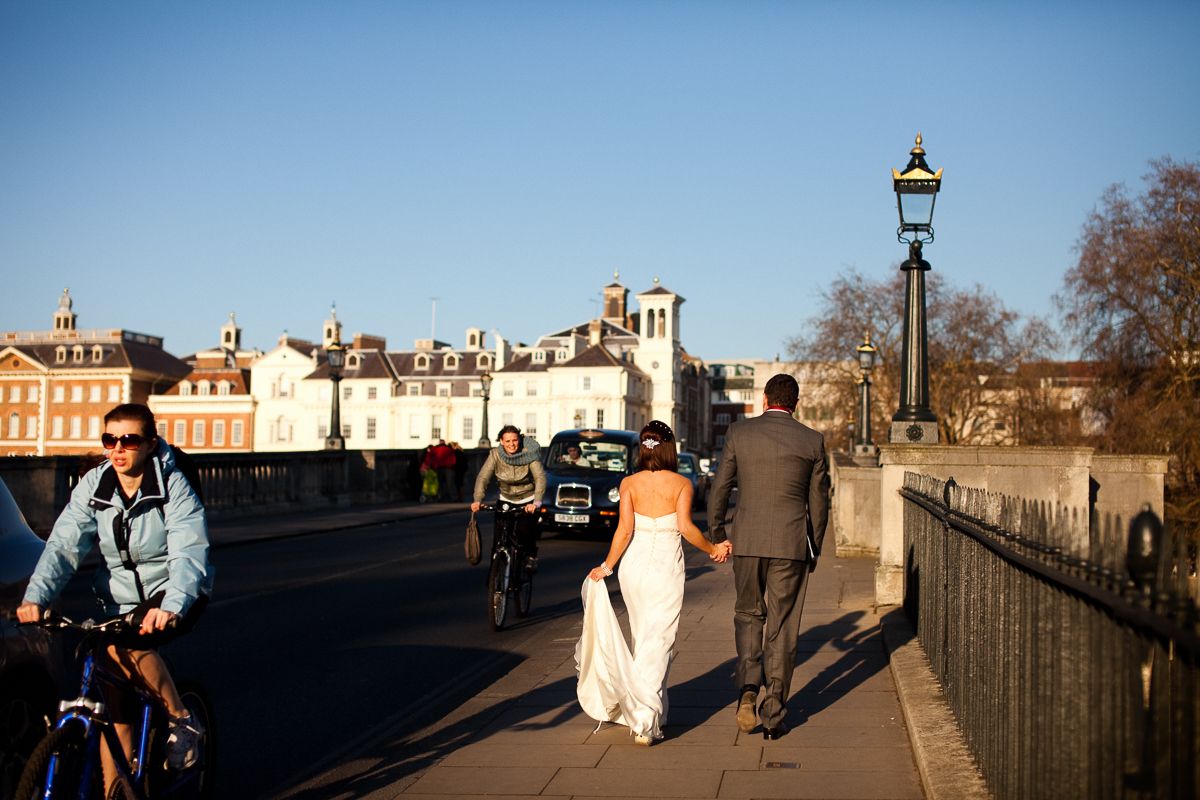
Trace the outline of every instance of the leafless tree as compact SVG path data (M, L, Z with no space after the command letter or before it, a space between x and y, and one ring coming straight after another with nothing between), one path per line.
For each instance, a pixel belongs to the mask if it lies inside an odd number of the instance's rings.
M1051 327L1041 318L1024 320L982 286L962 289L949 286L938 272L927 274L927 322L931 405L939 420L940 439L946 443L974 444L1001 441L1014 442L1015 397L1013 377L1023 363L1045 360L1054 350L1055 338ZM843 410L841 416L853 418L856 406L859 371L853 355L868 330L879 353L873 380L873 426L877 441L885 440L891 416L897 407L904 306L904 276L898 271L886 280L870 280L854 270L838 277L823 295L822 312L808 321L803 332L787 342L789 355L795 360L826 363L825 379L832 388L832 402ZM846 438L831 430L831 446L840 446Z
M1200 530L1200 164L1163 159L1151 163L1144 194L1131 198L1125 186L1110 186L1085 223L1077 244L1078 262L1067 272L1059 303L1070 331L1085 354L1099 361L1098 379L1091 397L1092 407L1104 423L1094 444L1107 451L1166 453L1172 456L1167 483L1167 516L1191 531Z

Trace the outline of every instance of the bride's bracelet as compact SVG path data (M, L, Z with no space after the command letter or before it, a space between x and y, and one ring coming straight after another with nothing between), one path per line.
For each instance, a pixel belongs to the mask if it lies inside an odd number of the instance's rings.
M602 561L597 568L602 572L605 577L613 575L613 570L606 564L608 563Z

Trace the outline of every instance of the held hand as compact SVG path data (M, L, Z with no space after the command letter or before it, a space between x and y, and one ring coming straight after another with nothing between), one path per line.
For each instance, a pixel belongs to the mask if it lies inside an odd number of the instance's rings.
M613 574L613 569L608 566L605 560L592 569L588 576L590 580L597 581Z
M534 513L538 506L539 505L535 503L531 503L524 506L524 511L527 513Z
M732 544L729 539L714 546L714 550L709 557L716 563L725 563L732 553Z
M472 512L478 512L482 504L479 502L472 502L470 507Z
M40 621L43 617L43 609L35 603L22 603L17 609L17 618L20 623L31 623Z
M158 608L153 608L148 611L143 619L140 634L143 635L158 631L164 630L177 619L177 615L171 612L164 611Z

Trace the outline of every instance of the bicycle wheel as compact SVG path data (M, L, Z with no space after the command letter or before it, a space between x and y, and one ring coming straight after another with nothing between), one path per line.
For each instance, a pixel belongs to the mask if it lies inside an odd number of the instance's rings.
M494 631L500 631L503 627L507 611L511 564L510 555L502 549L494 552L489 573L488 588L489 610L489 620Z
M518 617L523 618L529 615L531 605L533 574L523 564L520 568L522 572L521 584L515 589L516 599L516 613Z
M84 774L87 756L87 744L84 728L78 724L69 724L62 728L55 729L42 740L27 762L14 796L18 800L31 800L43 796L51 757L57 757L53 786L53 795L59 797L99 798L103 796L99 764L94 764L89 777L87 791L80 784Z

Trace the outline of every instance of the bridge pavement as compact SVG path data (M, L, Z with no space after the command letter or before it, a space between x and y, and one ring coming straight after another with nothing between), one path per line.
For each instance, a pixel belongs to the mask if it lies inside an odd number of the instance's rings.
M810 580L789 707L790 734L779 740L766 742L758 729L745 735L734 724L732 607L733 589L729 568L712 565L700 554L690 550L685 603L669 685L670 709L665 741L649 748L634 745L625 728L610 725L598 732L575 702L574 644L580 629L581 613L547 621L537 656L530 658L445 717L409 735L391 736L383 730L355 756L276 796L282 798L406 798L410 800L487 797L596 798L951 798L987 796L910 630L896 610L873 607L874 559L826 557ZM262 518L228 519L212 524L213 546L224 547L242 541L380 524L414 516L464 512L461 505L399 504Z

